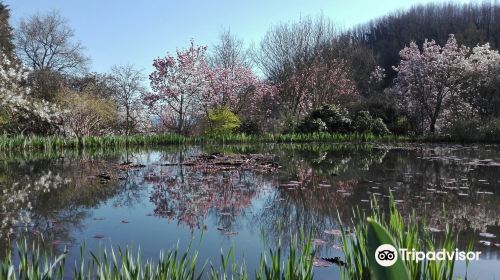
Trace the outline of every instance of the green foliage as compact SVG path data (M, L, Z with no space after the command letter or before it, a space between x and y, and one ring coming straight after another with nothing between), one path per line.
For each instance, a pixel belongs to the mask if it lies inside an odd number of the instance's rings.
M391 134L391 133L381 118L377 118L373 120L372 127L371 131L376 135L386 135Z
M407 117L405 116L400 116L396 118L396 119L390 126L389 130L398 135L407 135L410 129L410 124Z
M358 132L362 133L371 132L372 128L373 119L368 111L361 111L356 114L353 125L353 129Z
M385 124L381 118L373 119L368 111L359 111L357 114L353 124L354 131L361 133L372 133L376 135L386 135L390 134L390 132Z
M327 127L329 132L348 132L350 128L351 124L351 120L348 116L347 110L341 108L335 105L323 105L319 110L314 110L311 114L311 118L318 118L324 121Z
M436 241L429 230L422 221L418 220L415 213L405 220L397 209L392 195L389 206L389 215L386 217L376 200L372 199L372 215L368 218L358 210L354 211L355 216L352 220L356 221L354 231L349 231L342 225L342 240L346 261L346 265L342 272L342 278L348 279L387 279L380 275L379 266L374 259L374 251L379 245L387 243L393 245L396 249L405 248L410 252L413 248L417 251L433 251L439 248L451 252L455 250L457 245L457 238L452 235L448 227L439 244L435 245ZM411 260L405 260L403 264L411 279L449 280L453 279L454 260L426 260L418 262ZM400 266L397 271L402 276L393 279L409 279L403 276L404 272ZM375 278L376 275L383 278Z
M334 105L325 105L320 108L311 112L311 114L304 119L298 127L298 130L303 133L311 133L327 131L333 133L345 133L349 132L366 133L371 133L382 136L391 134L384 122L381 118L373 118L368 111L359 111L356 116L354 122L351 121L346 110Z
M245 265L238 264L235 260L232 247L226 254L221 249L221 263L219 267L211 266L209 271L204 270L206 265L200 266L198 260L198 252L191 249L191 245L183 253L178 247L160 253L158 261L143 260L140 249L135 253L131 247L113 249L99 248L97 253L86 251L84 244L80 249L80 259L75 264L71 278L79 280L90 279L115 280L164 279L174 280L225 279L250 279ZM0 261L0 279L11 280L23 279L30 280L68 279L68 275L65 271L65 264L66 254L64 253L55 257L35 246L28 247L26 240L18 248L19 260L13 261L12 252L7 252L7 257ZM261 256L260 264L255 274L255 280L313 280L313 250L310 236L307 240L301 239L304 244L299 244L297 237L292 237L288 251L288 256L284 257L280 246L275 250ZM298 246L302 247L299 253Z
M316 119L308 118L307 118L300 124L299 128L298 128L300 132L306 133L321 132L327 131L327 126L325 122L320 118L314 118Z
M237 129L238 133L240 133L250 135L255 135L262 134L262 129L260 125L254 120L247 119L242 121L239 128Z
M112 149L130 147L148 147L156 145L173 145L196 144L265 143L296 143L319 142L400 142L409 141L409 138L402 136L384 135L386 136L377 136L369 133L365 134L355 133L346 134L326 133L298 134L274 134L252 135L241 134L227 135L214 135L194 137L190 137L174 134L146 135L118 136L92 136L76 138L69 137L47 136L15 136L11 137L4 135L0 135L0 151L12 151L16 150L27 151L41 150L45 152L57 151L66 148L74 148L78 149L89 148L95 148Z
M486 139L490 139L493 141L500 141L500 117L496 118L493 118L481 125L479 129L481 135Z
M208 119L208 129L207 134L212 135L229 135L233 133L237 129L240 127L241 122L237 116L226 107L219 107L209 112L207 117Z
M340 133L341 132L345 133L350 131L351 121L348 116L348 112L335 105L325 105L320 108L313 111L299 124L298 129L301 132L305 133L320 132L324 131Z

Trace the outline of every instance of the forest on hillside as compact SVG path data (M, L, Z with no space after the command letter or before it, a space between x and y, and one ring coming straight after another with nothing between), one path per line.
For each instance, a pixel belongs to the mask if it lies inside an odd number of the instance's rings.
M333 133L370 133L378 135L440 136L460 140L500 140L500 5L489 2L458 4L451 3L418 5L406 10L397 11L348 30L340 30L324 15L302 18L295 21L271 26L256 45L249 49L244 39L228 30L221 33L218 41L208 46L194 40L178 48L177 52L152 54L153 73L145 73L133 65L114 65L109 73L96 73L89 71L90 58L85 55L83 42L79 42L64 16L56 11L45 14L36 14L21 20L17 26L11 26L9 6L0 3L0 133L7 135L55 135L67 137L171 133L190 136L203 135L328 132Z

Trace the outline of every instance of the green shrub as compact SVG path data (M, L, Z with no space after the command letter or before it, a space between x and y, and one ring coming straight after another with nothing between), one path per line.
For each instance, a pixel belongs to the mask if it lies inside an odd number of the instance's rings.
M373 121L372 126L372 133L376 135L386 135L391 134L391 133L381 118L377 118Z
M240 127L241 122L237 115L232 112L226 107L222 107L211 110L208 114L208 128L207 133L210 135L227 135L231 134Z
M256 121L252 120L243 120L237 130L239 133L243 133L249 135L259 135L263 132L261 127Z
M321 119L326 125L329 132L347 132L350 130L351 122L350 117L349 119L347 110L341 108L335 105L323 105L322 107L314 111L310 114L311 118L316 119Z
M367 111L359 111L356 116L353 125L354 130L357 132L364 133L371 132L372 130L373 120L369 112Z
M345 133L351 131L351 121L348 115L347 110L341 108L335 105L323 105L322 107L313 111L302 121L298 127L298 131L305 133L320 132L327 131L333 133L339 133L337 132Z
M302 121L298 128L299 131L305 133L322 132L327 131L327 126L325 122L321 119L319 118L313 119L309 117Z
M382 118L373 118L368 111L359 111L356 116L353 124L353 128L355 132L364 133L372 133L376 135L387 135L391 134L390 130L387 127Z
M460 141L475 141L482 138L482 133L479 128L480 126L477 120L463 120L461 121L456 121L444 131L444 136L448 136L455 140Z
M491 141L500 141L500 118L493 118L488 121L482 125L481 125L479 129L480 133L484 139Z
M405 116L400 116L396 118L396 119L393 123L388 125L389 130L393 133L399 135L407 135L410 130L410 123L407 117Z

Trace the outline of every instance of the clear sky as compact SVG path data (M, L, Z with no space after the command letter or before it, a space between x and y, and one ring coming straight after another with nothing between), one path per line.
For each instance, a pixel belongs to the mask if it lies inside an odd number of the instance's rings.
M86 48L86 53L92 59L91 70L99 72L109 71L112 65L130 63L144 69L147 75L152 69L151 64L153 59L159 56L163 56L168 52L174 52L177 47L186 47L192 37L197 44L211 45L217 38L220 31L228 27L248 44L257 43L271 25L281 22L294 21L302 16L323 14L329 17L341 27L345 28L365 22L395 10L407 8L418 3L443 2L447 0L307 0L142 0L3 0L10 6L12 15L11 24L17 26L19 19L38 12L45 12L56 9L67 19L75 31L76 37ZM469 2L465 0L451 0L455 2Z

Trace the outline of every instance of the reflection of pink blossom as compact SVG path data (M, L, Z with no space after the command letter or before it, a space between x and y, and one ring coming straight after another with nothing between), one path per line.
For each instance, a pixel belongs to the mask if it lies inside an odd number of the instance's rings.
M157 216L166 218L170 220L176 220L181 224L187 225L191 228L201 228L206 217L211 210L215 210L219 213L229 213L233 217L237 215L245 208L249 206L254 198L261 190L263 186L263 176L253 172L243 175L243 171L219 172L214 172L191 169L187 168L184 172L181 180L176 171L171 174L165 179L156 180L152 181L153 185L153 191L150 196L150 200L155 206L154 212Z

